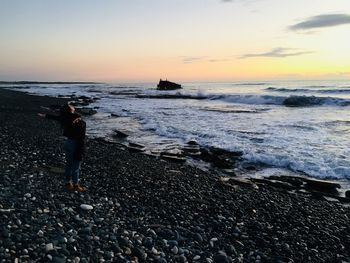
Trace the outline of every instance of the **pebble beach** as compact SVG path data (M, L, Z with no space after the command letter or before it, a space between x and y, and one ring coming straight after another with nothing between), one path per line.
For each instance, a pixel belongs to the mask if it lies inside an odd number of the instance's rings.
M37 114L42 108L65 103L66 99L31 95L0 88L0 262L170 262L350 262L350 209L347 205L293 193L266 185L238 184L184 163L176 163L131 151L122 146L87 138L87 153L82 165L81 183L89 189L86 193L68 192L63 186L64 157L63 144L60 127L56 123L38 118Z

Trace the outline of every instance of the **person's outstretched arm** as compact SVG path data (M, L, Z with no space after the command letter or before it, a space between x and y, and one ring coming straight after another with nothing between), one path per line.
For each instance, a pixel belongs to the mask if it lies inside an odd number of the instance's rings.
M38 113L38 116L42 118L45 118L54 120L59 121L61 120L60 116L49 114Z

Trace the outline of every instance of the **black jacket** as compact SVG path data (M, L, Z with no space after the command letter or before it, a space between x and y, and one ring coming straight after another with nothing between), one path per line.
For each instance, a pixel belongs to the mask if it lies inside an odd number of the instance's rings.
M76 140L78 144L76 151L74 155L75 159L78 160L82 160L83 155L85 150L85 141L86 129L86 125L85 121L81 120L74 122L77 118L80 118L80 114L73 113L64 117L48 114L46 114L46 118L54 120L59 121L63 128L63 135L69 139Z

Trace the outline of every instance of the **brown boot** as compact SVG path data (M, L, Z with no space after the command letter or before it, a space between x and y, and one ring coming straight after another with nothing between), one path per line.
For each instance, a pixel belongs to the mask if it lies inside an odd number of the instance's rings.
M87 189L86 188L81 186L78 184L74 184L73 188L75 188L72 190L80 192L85 192Z
M74 188L73 184L71 182L67 182L65 185L65 188L70 191L72 191Z

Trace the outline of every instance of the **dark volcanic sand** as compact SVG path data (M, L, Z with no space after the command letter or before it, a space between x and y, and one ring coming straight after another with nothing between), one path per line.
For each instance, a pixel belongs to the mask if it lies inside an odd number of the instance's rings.
M87 141L88 152L83 164L82 175L82 184L88 187L88 192L83 194L67 192L63 187L64 154L62 148L63 140L59 125L54 122L37 117L40 107L63 103L63 99L33 96L1 89L0 97L0 262L159 262L346 262L350 261L350 209L340 204L314 199L301 195L295 195L265 187L260 189L223 183L217 177L186 165L167 162L137 153L133 153L114 145L108 145L91 140ZM81 203L93 206L93 210L87 211L80 208Z

